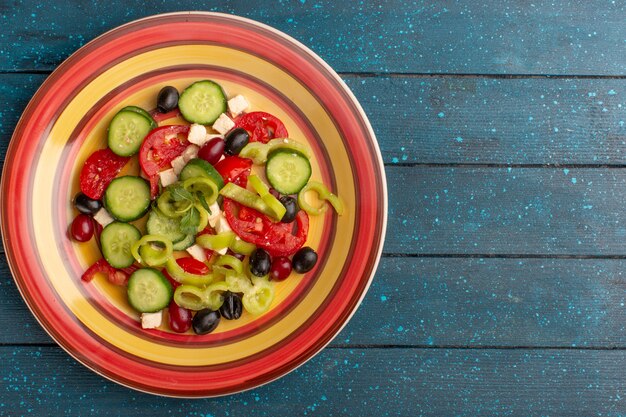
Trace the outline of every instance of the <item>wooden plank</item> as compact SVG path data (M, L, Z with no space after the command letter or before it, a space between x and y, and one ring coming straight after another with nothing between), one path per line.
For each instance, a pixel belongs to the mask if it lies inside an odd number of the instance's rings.
M357 78L347 77L346 81L362 105L374 128L386 163L489 164L626 164L626 80L550 79L422 78Z
M384 251L388 253L436 254L591 255L597 256L620 255L626 254L626 211L623 206L626 184L626 171L619 169L481 168L386 167L389 190L389 209L387 238Z
M626 313L624 288L626 284L626 260L528 259L450 259L428 258L383 258L372 285L363 303L348 325L335 339L331 346L400 346L502 346L601 347L605 348L626 347ZM51 342L21 300L3 260L1 264L0 301L5 313L0 316L0 328L7 329L0 334L0 344L38 344Z
M423 163L438 164L595 164L626 165L626 130L624 109L626 92L626 83L621 80L542 79L418 78L365 78L346 76L344 78L363 106L370 119L379 141L384 161L389 164ZM16 122L35 90L44 81L46 74L1 74L0 82L0 156L3 156Z
M478 2L434 2L398 0L384 2L362 2L302 1L281 5L269 0L253 2L232 0L222 5L207 5L207 10L237 14L263 22L283 31L308 45L340 72L364 72L526 74L560 74L623 75L626 68L625 52L626 27L622 24L626 9L622 2L587 1L566 5L545 0L514 5L494 0ZM106 2L82 3L60 8L54 2L40 3L25 0L16 8L5 2L1 7L3 18L3 58L0 70L51 70L72 52L88 41L106 31L131 20L163 12L198 9L197 2L182 0L151 5L129 4L113 0Z
M183 400L159 397L131 391L106 380L81 366L58 348L23 348L1 347L0 352L5 359L1 366L4 387L0 404L0 413L7 415L111 415L138 416L153 415L156 410L165 410L176 415L237 417L315 415L391 416L442 415L469 416L485 415L496 416L513 415L536 416L618 416L626 413L626 375L621 370L626 364L626 351L536 350L349 349L327 349L305 365L283 378L268 385L238 395L206 400Z

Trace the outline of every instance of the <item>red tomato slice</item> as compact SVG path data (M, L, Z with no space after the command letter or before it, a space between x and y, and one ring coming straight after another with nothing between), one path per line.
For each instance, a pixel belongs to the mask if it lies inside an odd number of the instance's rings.
M250 174L252 165L252 160L235 156L229 156L215 164L215 169L219 172L223 179L224 183L233 182L239 186L246 187L247 183L247 178Z
M250 135L250 142L258 142L266 143L273 138L284 138L288 137L288 133L283 123L277 118L269 113L257 111L244 114L238 117L234 120L237 127L243 127Z
M87 159L80 173L80 187L82 192L89 197L97 200L101 199L106 188L131 158L116 155L108 148L98 150L91 154Z
M130 275L132 273L130 267L124 270L113 268L103 257L87 269L83 274L81 278L84 281L89 282L94 278L96 274L101 273L106 274L109 282L115 285L126 285Z
M153 199L158 193L158 180L159 172L169 167L173 159L181 155L189 144L186 138L189 130L189 126L183 125L169 125L156 128L149 133L142 143L139 153L139 160L142 170L149 180L151 187L151 192Z
M264 249L272 256L288 256L293 254L299 250L305 242L308 234L308 228L309 222L308 215L302 210L298 213L294 222L288 224L280 222L275 222L265 215L254 210L243 206L225 197L223 207L226 219L234 232L242 239ZM295 221L296 233L297 234L293 235L294 223Z

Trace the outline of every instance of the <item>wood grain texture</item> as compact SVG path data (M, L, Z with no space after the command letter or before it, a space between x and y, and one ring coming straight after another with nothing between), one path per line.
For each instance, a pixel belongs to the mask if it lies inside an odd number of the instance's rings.
M207 4L186 0L171 2L165 0L131 3L116 0L105 2L72 2L58 6L53 2L19 1L1 3L0 8L3 19L3 58L0 70L51 70L80 46L104 32L129 21L157 13L201 9L236 14L263 22L289 34L309 46L339 72L376 72L433 73L624 75L626 68L622 57L625 50L626 28L622 21L626 10L622 2L587 1L583 2L554 2L543 0L514 4L492 0L477 2L439 2L396 0L384 2L282 1L265 0L254 2L238 0Z
M624 191L626 187L626 171L619 169L599 169L491 168L469 168L386 167L389 190L389 207L388 228L384 253L443 254L567 255L622 256L626 253L626 211L623 204Z
M58 348L20 348L2 347L0 353L4 359L0 368L3 378L0 414L11 416L41 416L109 415L140 416L147 415L237 417L276 416L477 416L481 415L498 416L620 416L626 413L626 376L620 370L626 366L626 351L530 350L362 349L328 349L297 370L276 382L238 395L206 400L181 400L156 397L132 391L107 381L82 367Z
M448 346L481 347L487 346L562 347L626 348L626 291L626 260L526 259L383 258L367 296L346 328L336 337L330 346ZM6 262L1 262L0 303L5 311L0 317L0 328L21 330L0 333L0 344L31 344L52 343L50 339L28 311L7 271Z
M364 108L375 130L385 164L585 164L626 165L626 80L545 79L417 78L408 77L372 78L343 76ZM45 79L46 74L0 74L0 154L2 161L14 127L32 95Z

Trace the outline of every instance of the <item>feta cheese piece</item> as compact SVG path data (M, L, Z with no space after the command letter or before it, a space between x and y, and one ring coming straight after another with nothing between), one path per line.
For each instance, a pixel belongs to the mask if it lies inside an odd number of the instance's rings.
M191 125L187 138L190 143L198 145L204 144L207 134L205 126L195 123Z
M112 217L105 208L101 208L93 217L98 223L104 227L113 222L114 220Z
M229 225L227 220L223 214L220 214L220 217L217 222L215 229L218 234L219 234L227 232L232 231L232 230Z
M195 259L201 262L205 262L207 259L205 250L203 248L196 244L195 244L185 250Z
M162 187L166 187L174 183L178 180L178 177L175 172L173 168L163 171L162 170L159 174Z
M160 326L162 322L162 310L154 313L141 313L141 324L143 329L151 329L156 328Z
M176 175L179 175L182 170L185 166L187 161L186 162L183 155L181 155L172 160L171 165Z
M212 127L215 130L221 134L225 135L226 133L232 129L235 125L235 123L224 113L222 113L215 122Z
M249 105L248 101L241 95L238 95L228 100L228 105L229 111L232 117L236 116L248 109Z
M185 150L182 155L184 159L185 162L191 161L190 160L198 157L198 152L200 148L199 146L193 144L188 146Z
M218 203L216 202L215 202L209 206L210 212L208 219L209 225L213 228L215 228L219 219L221 216L221 211Z

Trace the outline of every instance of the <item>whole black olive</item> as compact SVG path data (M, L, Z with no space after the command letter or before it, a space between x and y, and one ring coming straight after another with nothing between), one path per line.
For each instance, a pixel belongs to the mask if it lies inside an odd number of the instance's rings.
M228 155L238 155L244 147L248 144L249 140L249 134L245 129L241 128L236 128L227 133L224 139L225 143L224 153Z
M74 204L78 211L82 213L92 215L99 211L102 206L101 201L92 199L81 192L76 194L74 200Z
M310 271L315 265L317 261L318 257L317 253L313 249L309 247L302 247L293 257L292 262L292 266L295 271L299 273L305 273Z
M258 248L251 253L249 261L250 271L253 275L260 277L267 275L269 273L271 266L271 259L269 254L264 249Z
M240 318L242 314L243 310L243 305L240 296L229 291L224 294L224 302L220 308L220 312L223 317L228 320L236 320Z
M157 107L158 111L162 113L166 113L176 108L178 104L179 96L178 90L174 87L170 86L166 86L160 90L157 99Z
M287 223L291 223L295 218L299 210L299 207L297 203L296 199L290 196L282 196L279 200L286 209L286 211L280 222Z
M195 333L201 335L209 333L213 331L218 325L220 321L220 315L219 311L214 311L207 308L197 312L192 321L192 326Z

